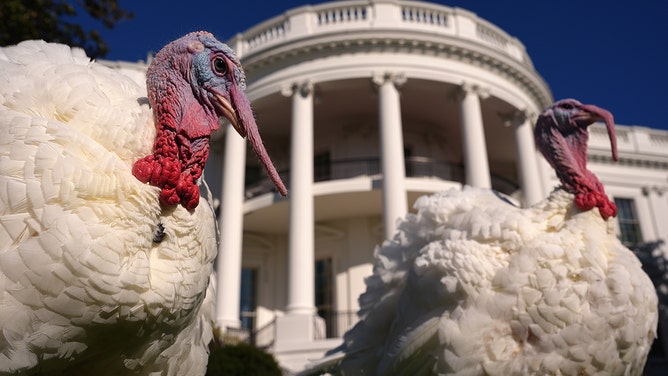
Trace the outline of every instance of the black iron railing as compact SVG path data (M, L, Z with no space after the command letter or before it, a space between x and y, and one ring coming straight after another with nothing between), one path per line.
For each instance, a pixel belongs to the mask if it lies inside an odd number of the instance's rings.
M341 311L319 310L318 315L325 320L325 331L316 322L314 330L316 340L328 338L339 338L356 324L359 320L358 316L356 311ZM266 349L271 347L275 343L276 327L276 321L275 319L262 326L254 329L246 328L228 328L228 330L237 335L238 338L257 347ZM245 317L252 317L253 322L255 318L254 314L250 314Z
M318 315L325 320L326 328L324 333L315 332L317 337L318 335L322 336L314 339L335 338L343 337L343 334L353 327L359 320L359 318L356 311L342 311L322 310L318 310Z
M318 182L367 176L377 176L381 174L379 157L371 157L369 158L351 158L319 162L314 165L314 181ZM426 177L462 183L464 182L464 165L425 157L406 157L405 162L406 177ZM273 191L273 185L265 176L257 180L248 182L246 186L246 198L250 198ZM505 194L511 194L519 188L515 182L493 174L492 179L493 188ZM282 170L280 174L285 184L290 187L290 170Z

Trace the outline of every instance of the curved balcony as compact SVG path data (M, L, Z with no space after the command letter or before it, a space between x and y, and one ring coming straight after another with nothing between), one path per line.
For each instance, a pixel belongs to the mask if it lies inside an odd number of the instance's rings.
M434 77L434 68L440 73L439 80L448 81L454 77L463 77L457 64L462 63L470 69L470 61L479 69L493 75L500 75L531 95L538 110L546 107L552 100L549 88L534 68L523 44L493 24L464 9L416 1L366 0L351 0L295 8L237 35L228 41L240 57L248 80L248 92L253 100L277 91L309 72L315 84L368 74L370 65L388 65L380 56L374 55L373 61L368 59L374 54L397 56L403 54L428 57L416 66L393 60L394 69L406 72L409 78ZM333 67L320 59L324 56L341 56L354 57L343 64ZM491 93L503 97L503 89ZM456 62L443 68L443 61ZM527 106L523 103L518 108Z
M318 182L359 177L379 177L381 173L380 168L380 161L378 157L368 158L350 158L334 160L316 161L314 165L314 183ZM441 161L425 157L405 157L405 164L406 178L428 178L454 182L464 184L464 169L463 165L446 161ZM255 177L249 176L246 185L245 194L247 199L275 191L274 185L264 176ZM520 188L517 183L492 173L492 187L503 194L511 195ZM286 169L279 172L287 186L290 187L290 170Z
M235 48L240 57L246 59L252 55L258 55L267 50L283 44L294 44L299 40L338 32L358 33L370 30L380 30L389 28L399 32L407 31L419 33L449 36L489 47L525 65L533 67L522 43L496 26L478 17L473 13L460 8L455 8L428 3L416 2L366 1L354 0L355 1L335 2L296 8L262 23L233 38L230 42Z

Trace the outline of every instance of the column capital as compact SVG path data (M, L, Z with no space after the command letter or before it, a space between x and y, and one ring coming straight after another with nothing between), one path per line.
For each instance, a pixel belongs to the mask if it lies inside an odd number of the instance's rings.
M648 196L654 193L657 195L662 197L664 194L668 192L668 186L663 186L655 185L651 186L647 185L642 187L642 193L644 196Z
M404 85L407 80L406 74L399 72L400 73L394 72L386 71L384 72L373 72L371 79L373 84L376 89L382 85L387 82L391 82L395 87L395 88L400 89Z
M293 82L292 84L283 86L281 89L281 94L286 97L291 97L295 94L298 94L303 97L307 97L313 94L315 89L314 83L310 80L307 80L299 82Z
M455 90L454 97L457 100L461 101L466 95L471 94L475 94L481 99L485 99L490 96L488 88L475 83L465 81L460 84L458 89Z
M509 127L518 127L526 122L530 122L535 121L536 117L535 113L526 109L516 109L509 112L503 113L498 114L503 122L504 126Z

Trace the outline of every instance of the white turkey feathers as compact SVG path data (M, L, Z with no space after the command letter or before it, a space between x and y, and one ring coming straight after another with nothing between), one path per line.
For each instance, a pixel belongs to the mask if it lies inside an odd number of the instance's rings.
M304 374L328 370L335 374L414 375L446 374L459 375L594 375L640 375L655 334L657 319L657 299L652 284L634 254L618 241L610 222L603 221L596 210L582 212L573 205L573 195L558 189L547 199L528 209L516 208L501 200L490 190L467 187L420 198L416 203L417 215L410 215L400 223L397 235L377 250L374 274L367 279L367 290L360 298L360 322L344 336L344 344L319 363L312 364Z
M133 162L152 152L156 129L146 97L146 89L119 73L89 60L81 50L39 41L29 41L0 50L0 374L45 372L75 374L117 374L133 371L137 374L204 374L208 354L213 306L212 297L205 297L216 249L214 217L209 205L200 205L191 213L179 205L169 208L161 207L158 201L160 189L139 181L132 174ZM161 242L152 241L160 226L165 231Z

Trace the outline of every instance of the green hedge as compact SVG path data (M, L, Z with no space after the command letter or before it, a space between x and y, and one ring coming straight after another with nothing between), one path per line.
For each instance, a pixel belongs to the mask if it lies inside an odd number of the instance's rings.
M281 371L279 366L273 356L254 346L243 343L229 344L219 346L215 346L211 349L206 376L252 376L254 375L281 376Z

